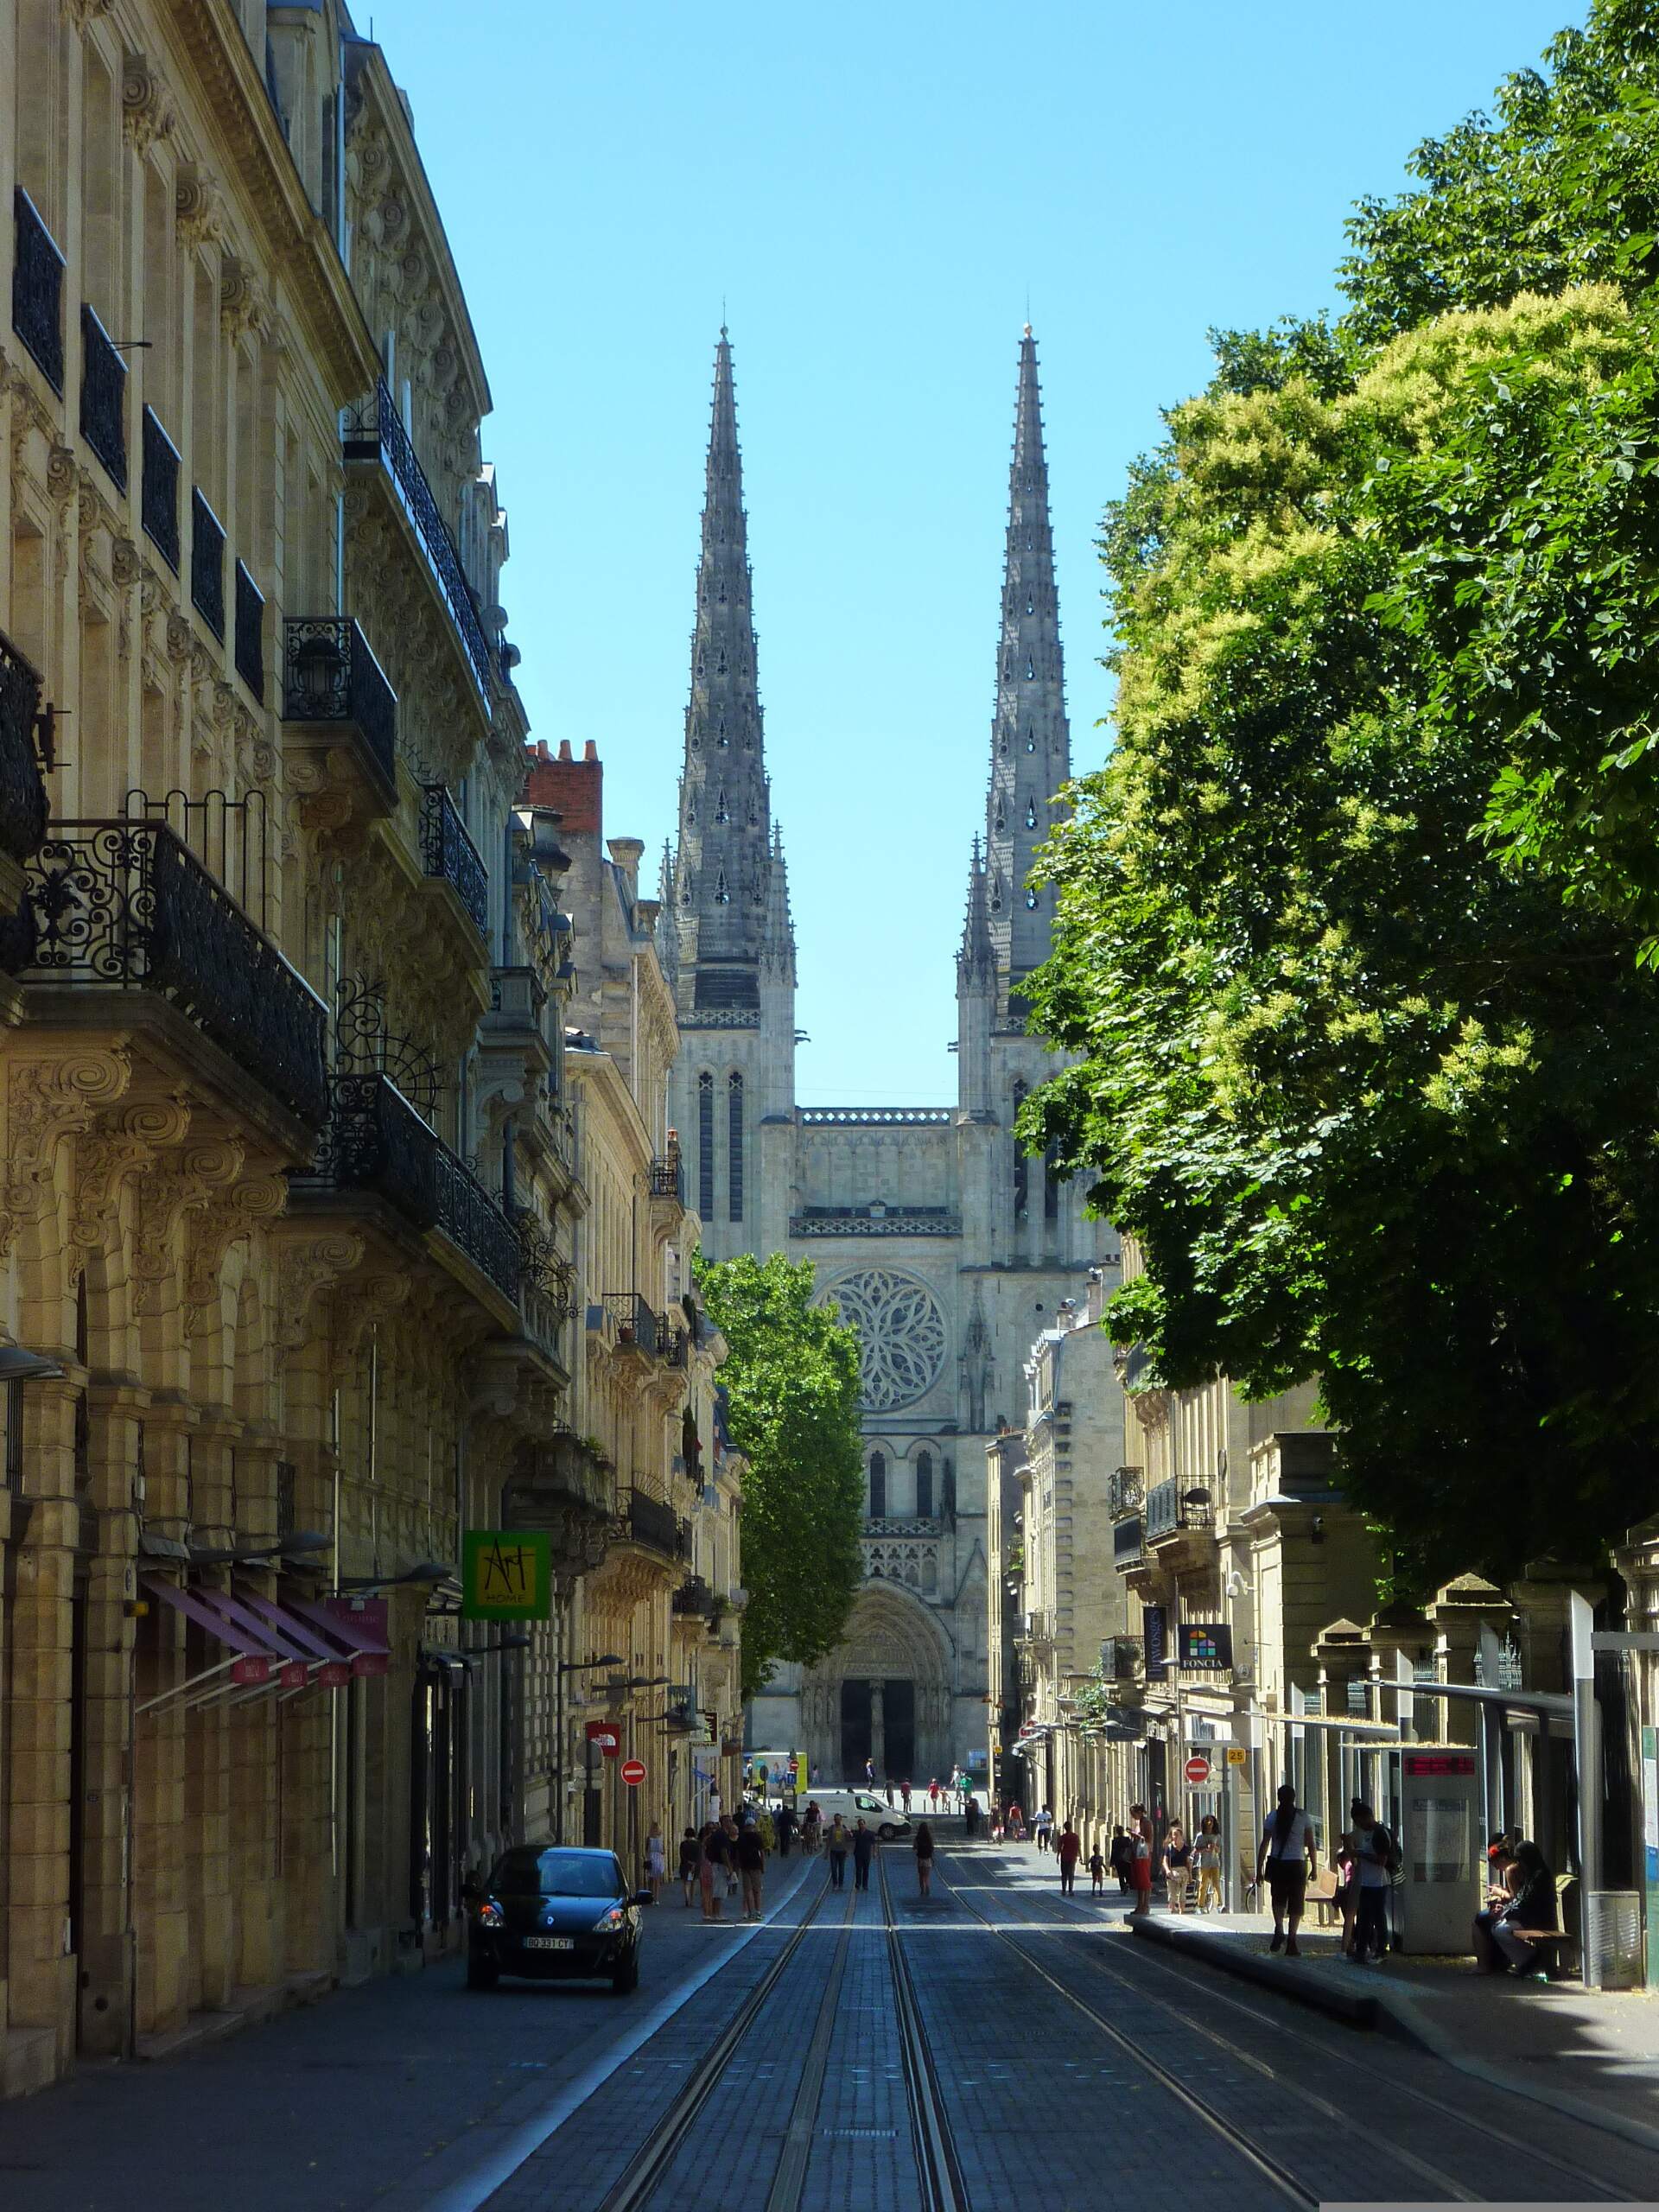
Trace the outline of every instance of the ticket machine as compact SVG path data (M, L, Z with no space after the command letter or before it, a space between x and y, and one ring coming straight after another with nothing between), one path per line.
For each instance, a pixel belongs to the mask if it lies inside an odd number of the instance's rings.
M1400 1824L1398 1840L1403 1856L1402 1883L1394 1892L1395 1942L1400 1950L1421 1954L1464 1955L1470 1949L1471 1921L1484 1900L1484 1862L1478 1832L1480 1778L1478 1753L1472 1747L1408 1745L1400 1750Z

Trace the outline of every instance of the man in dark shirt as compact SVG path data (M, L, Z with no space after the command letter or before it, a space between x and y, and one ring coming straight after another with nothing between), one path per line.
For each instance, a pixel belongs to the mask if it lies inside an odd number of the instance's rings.
M796 1822L796 1816L792 1808L786 1802L779 1807L774 1817L774 1828L778 1843L779 1854L781 1859L788 1857Z
M875 1836L861 1817L856 1824L853 1840L853 1848L855 1865L855 1888L860 1890L868 1890L869 1886L870 1869L876 1841Z
M758 1921L761 1916L762 1895L766 1853L759 1825L753 1823L741 1829L735 1846L737 1862L741 1881L744 1919L749 1921Z

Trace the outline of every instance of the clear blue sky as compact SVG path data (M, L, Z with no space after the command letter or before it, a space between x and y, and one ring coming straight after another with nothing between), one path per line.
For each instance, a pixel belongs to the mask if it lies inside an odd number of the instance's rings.
M1582 0L1394 0L1373 9L1320 0L1044 0L692 5L688 1L377 0L373 28L405 90L477 325L496 405L485 435L510 515L512 556L504 590L537 736L597 741L607 767L607 829L657 848L674 822L713 346L725 301L735 351L769 766L790 861L799 951L800 1091L804 1103L944 1103L954 1096L954 970L969 837L982 820L1016 346L1028 298L1042 359L1076 767L1096 764L1107 744L1096 531L1102 507L1159 429L1158 410L1205 381L1207 326L1253 326L1328 303L1350 201L1399 188L1408 149L1458 119L1584 9Z

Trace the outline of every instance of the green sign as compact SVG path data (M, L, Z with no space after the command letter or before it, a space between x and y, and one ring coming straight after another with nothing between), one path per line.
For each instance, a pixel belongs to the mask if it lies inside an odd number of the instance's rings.
M462 1538L462 1618L497 1622L547 1620L551 1615L550 1538L546 1532L467 1530Z

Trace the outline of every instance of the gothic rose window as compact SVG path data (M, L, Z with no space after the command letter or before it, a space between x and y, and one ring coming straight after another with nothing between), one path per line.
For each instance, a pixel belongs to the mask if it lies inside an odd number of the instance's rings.
M868 1268L844 1276L829 1286L825 1295L837 1302L843 1319L858 1326L861 1341L861 1399L867 1411L884 1413L913 1403L932 1388L944 1367L946 1328L942 1309L929 1287L918 1278L885 1268Z

